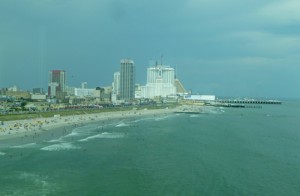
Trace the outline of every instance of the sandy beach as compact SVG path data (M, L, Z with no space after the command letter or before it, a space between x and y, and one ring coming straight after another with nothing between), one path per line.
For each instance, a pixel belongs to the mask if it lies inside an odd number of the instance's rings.
M175 112L175 109L169 109L154 109L148 110L146 109L142 110L138 110L134 109L129 111L122 111L106 112L91 114L80 115L64 116L55 115L50 118L39 118L22 120L12 121L5 121L0 127L0 140L26 134L32 134L37 132L50 130L61 127L75 125L79 125L95 121L101 121L115 119L119 119L143 116L150 115L158 115L171 113Z

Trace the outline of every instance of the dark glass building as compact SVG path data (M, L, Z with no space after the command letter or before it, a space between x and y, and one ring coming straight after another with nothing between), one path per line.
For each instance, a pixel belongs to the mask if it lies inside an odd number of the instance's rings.
M127 101L129 101L134 100L135 96L135 68L134 63L132 60L128 59L124 59L119 63L121 64L120 79L120 99Z

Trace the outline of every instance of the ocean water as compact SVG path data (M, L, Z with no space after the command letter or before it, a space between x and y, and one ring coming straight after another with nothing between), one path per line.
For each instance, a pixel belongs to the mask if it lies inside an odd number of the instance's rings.
M264 105L262 109L226 108L205 108L205 114L177 114L149 116L124 120L120 119L107 122L97 122L76 127L63 127L59 129L8 140L0 140L0 195L149 195L281 195L300 195L300 101L284 101L282 105Z

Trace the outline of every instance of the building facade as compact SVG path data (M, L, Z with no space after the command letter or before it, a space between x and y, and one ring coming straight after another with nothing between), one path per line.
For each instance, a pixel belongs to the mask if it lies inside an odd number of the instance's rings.
M57 95L58 83L54 82L52 82L48 84L48 95L51 97L56 97Z
M119 96L120 92L120 72L115 72L114 75L113 86L112 84L113 88L113 94L116 94L114 95Z
M87 89L88 87L87 86L87 82L82 82L81 85L82 90L83 89Z
M133 61L129 59L124 59L119 63L121 64L120 81L120 99L127 101L129 101L134 100L135 94L135 66Z
M142 97L147 98L163 97L167 97L168 95L172 95L176 94L176 88L174 84L175 78L175 70L172 68L168 66L161 65L157 65L153 67L149 67L147 70L147 82L146 86L142 87Z
M78 97L82 97L80 98L87 97L93 97L95 89L79 88L75 88L75 96Z
M66 72L63 70L52 70L50 71L49 72L49 81L48 90L48 94L50 97L59 96L63 96L66 91Z
M33 94L43 94L43 88L33 88L33 91L32 89Z

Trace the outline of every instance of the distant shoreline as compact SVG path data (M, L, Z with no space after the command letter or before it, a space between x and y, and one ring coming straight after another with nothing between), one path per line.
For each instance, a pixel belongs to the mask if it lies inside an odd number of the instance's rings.
M152 115L156 115L174 113L177 109L170 109L166 108L164 109L153 109L147 110L149 109L138 110L134 109L125 111L120 111L104 112L89 114L74 115L64 116L59 116L59 115L47 118L41 118L21 120L9 121L5 121L4 125L0 125L0 140L10 139L28 134L29 135L36 133L42 132L43 131L47 131L66 126L75 126L92 122L100 122L106 120L127 118L143 116Z

